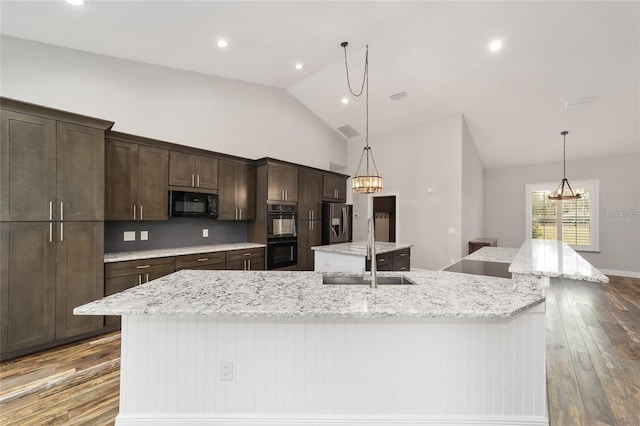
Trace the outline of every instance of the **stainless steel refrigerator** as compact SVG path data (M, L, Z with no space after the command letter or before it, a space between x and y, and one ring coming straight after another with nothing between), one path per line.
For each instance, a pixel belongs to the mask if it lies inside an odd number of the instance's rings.
M343 243L352 241L352 205L343 203L323 203L322 245Z

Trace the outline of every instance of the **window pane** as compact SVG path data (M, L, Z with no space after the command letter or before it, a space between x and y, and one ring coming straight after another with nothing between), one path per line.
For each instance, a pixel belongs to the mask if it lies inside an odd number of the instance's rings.
M557 227L556 223L557 219L556 208L555 202L548 199L548 195L550 195L551 191L532 191L531 194L532 218L532 233L531 238L536 239L546 239L555 240L557 236Z
M591 194L589 189L576 189L575 191L580 193L582 196L579 200L564 201L562 207L562 229L563 241L570 245L591 246Z

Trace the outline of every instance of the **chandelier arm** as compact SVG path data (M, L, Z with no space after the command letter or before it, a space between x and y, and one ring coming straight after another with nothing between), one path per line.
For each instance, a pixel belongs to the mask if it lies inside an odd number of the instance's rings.
M344 52L346 75L349 90L354 97L359 98L362 94L364 90L365 82L367 78L368 72L368 45L366 46L367 50L366 49L365 65L363 77L362 84L360 91L356 94L352 88L350 82L346 48L347 46L346 42L342 44Z
M364 149L361 155L361 157L357 168L354 177L356 177L360 176L359 171L360 173L360 168L362 164L363 158L365 157L366 149ZM367 156L367 162L368 160L368 154ZM368 172L367 173L368 175Z
M371 162L372 160L374 171L375 169L375 174L376 176L380 176L379 172L378 171L374 156L373 155L372 151L370 149ZM367 174L370 175L369 171L367 169Z

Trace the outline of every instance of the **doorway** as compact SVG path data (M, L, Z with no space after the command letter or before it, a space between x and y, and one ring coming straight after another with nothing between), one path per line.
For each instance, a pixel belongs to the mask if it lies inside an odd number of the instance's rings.
M373 213L376 241L383 242L396 242L396 234L397 230L396 221L396 195L390 196L373 196Z

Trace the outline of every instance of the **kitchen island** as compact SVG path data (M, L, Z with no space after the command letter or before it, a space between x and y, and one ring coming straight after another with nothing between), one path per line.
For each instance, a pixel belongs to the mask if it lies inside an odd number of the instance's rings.
M314 263L316 271L325 272L344 272L361 273L368 269L367 260L367 241L354 242L317 246L311 248L314 252ZM409 248L414 245L409 244L390 242L375 242L376 256L395 253ZM405 255L411 254L406 250Z

